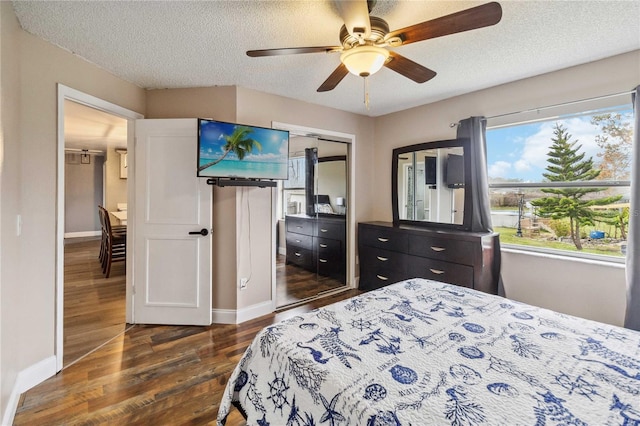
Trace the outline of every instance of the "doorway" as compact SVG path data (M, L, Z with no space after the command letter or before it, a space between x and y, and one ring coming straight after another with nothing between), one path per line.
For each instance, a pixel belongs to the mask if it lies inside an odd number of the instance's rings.
M121 168L132 143L133 121L142 115L62 85L58 85L58 172L56 258L56 371L61 370L125 331L127 321L130 316L129 287L129 253L126 261L113 266L107 279L99 259L102 232L98 215L98 204L113 212L131 212L128 187L133 182L122 175ZM110 222L120 226L122 220L113 216Z
M278 190L277 241L276 246L274 299L276 309L303 303L309 300L345 290L353 284L349 274L352 270L351 259L353 226L350 222L353 213L348 206L350 199L352 138L347 135L332 135L307 129L286 129L290 131L289 164L289 179L282 182Z

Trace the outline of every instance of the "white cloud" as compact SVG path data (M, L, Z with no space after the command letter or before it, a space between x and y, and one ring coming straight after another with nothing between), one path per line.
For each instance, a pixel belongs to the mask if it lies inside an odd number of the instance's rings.
M600 133L598 128L590 123L589 117L578 117L565 120L561 120L542 123L537 133L525 139L523 152L521 158L516 163L516 170L528 170L533 167L544 169L547 165L547 154L550 149L554 135L554 130L556 123L561 123L567 130L571 137L570 141L574 142L577 141L578 145L582 145L580 152L585 152L587 159L590 155L595 158L599 149L597 145L595 137Z
M511 169L511 163L504 161L498 161L488 166L488 175L493 178L507 178Z

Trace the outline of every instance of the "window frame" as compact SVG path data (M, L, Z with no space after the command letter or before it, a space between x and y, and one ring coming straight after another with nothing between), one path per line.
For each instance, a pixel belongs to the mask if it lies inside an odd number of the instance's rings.
M488 143L490 131L508 127L513 127L529 125L536 123L543 123L563 121L575 117L592 116L609 112L615 113L632 111L632 124L638 112L633 109L631 101L628 97L626 101L600 108L594 108L582 109L576 112L574 108L581 103L593 101L593 99L573 102L561 105L556 105L536 110L538 112L542 109L552 109L558 107L570 107L574 111L560 115L550 113L548 117L539 117L535 119L524 119L509 121L504 120L509 114L493 117L499 119L498 123L490 125L491 118L487 119L486 133L485 138ZM510 189L520 194L523 189L561 188L600 188L631 187L631 180L593 180L588 181L540 182L488 182L488 190L501 189ZM624 264L626 260L624 255L618 256L559 249L555 248L534 246L510 243L501 243L502 247L515 252L524 252L562 257L569 259L581 259L586 261ZM489 158L487 154L485 168L489 169ZM525 111L512 115L528 114L533 111ZM610 99L619 95L613 95L605 98ZM489 144L486 142L485 149L489 150ZM490 214L498 210L490 209ZM631 149L640 149L638 146Z

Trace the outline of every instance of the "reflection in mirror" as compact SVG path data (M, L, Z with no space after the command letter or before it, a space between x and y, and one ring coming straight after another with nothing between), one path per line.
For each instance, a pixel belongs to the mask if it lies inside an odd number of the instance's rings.
M276 301L278 307L292 304L346 286L347 232L347 197L348 143L323 140L315 137L292 136L290 145L289 178L281 187L281 198L282 220L278 223L283 232L279 232L280 237L278 263L276 269Z
M428 143L395 149L393 157L395 171L394 220L443 224L464 226L465 210L465 149L463 141L452 140Z

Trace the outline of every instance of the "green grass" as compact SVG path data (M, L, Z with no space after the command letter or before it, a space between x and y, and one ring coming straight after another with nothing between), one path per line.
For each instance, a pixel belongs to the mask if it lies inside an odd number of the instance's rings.
M501 243L508 244L524 245L524 246L548 248L568 251L579 252L572 242L562 242L549 240L545 238L545 233L541 233L542 237L529 237L525 236L521 237L516 236L516 228L498 227L493 230L499 233ZM595 254L622 257L620 246L612 243L613 244L606 244L596 247L584 247L581 252Z

